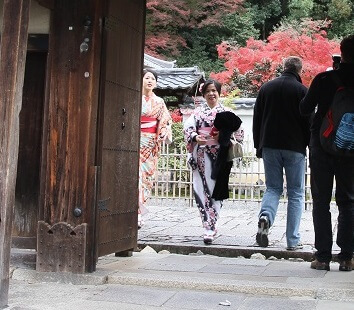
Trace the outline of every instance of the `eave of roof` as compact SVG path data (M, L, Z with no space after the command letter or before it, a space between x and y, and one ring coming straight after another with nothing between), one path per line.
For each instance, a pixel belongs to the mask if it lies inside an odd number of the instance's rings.
M147 54L144 54L144 67L148 67L155 70L155 69L172 68L175 66L176 60L172 61L167 61L156 58Z
M237 109L246 109L244 110L254 109L254 105L256 100L256 98L236 98L231 101L232 104L235 104ZM194 108L194 104L188 103L189 104L184 104L183 107L185 109L192 109ZM198 102L200 103L204 103L206 102L204 98L200 96L199 98L198 96ZM222 103L225 99L226 98L220 98L220 102Z
M255 104L256 98L237 98L232 101L238 108L249 109L253 109Z
M200 71L198 67L189 67L185 68L181 68L161 69L154 69L158 76L157 89L169 89L173 90L178 89L189 89L196 85L200 80L204 80L205 78L204 72Z

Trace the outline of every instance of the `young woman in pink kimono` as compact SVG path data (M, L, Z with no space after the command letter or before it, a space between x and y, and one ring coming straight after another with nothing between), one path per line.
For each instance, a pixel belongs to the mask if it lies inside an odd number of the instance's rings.
M142 213L146 212L146 202L149 197L155 176L155 174L157 167L158 157L162 141L165 141L170 144L172 140L172 129L171 131L172 120L163 99L155 95L153 91L157 84L157 77L156 73L150 70L144 70L143 74L142 97L141 124L140 153L139 178L139 198L138 221L138 228L141 228L144 223L142 219Z
M215 128L213 125L217 113L231 110L224 107L219 101L221 89L221 85L218 81L210 79L205 82L201 89L201 92L207 103L197 106L193 114L188 118L184 125L185 139L187 143L188 158L188 162L193 171L193 189L196 202L201 218L204 229L204 234L203 239L205 244L211 244L217 232L217 222L222 207L223 201L212 198L216 182L212 177L212 170L216 162L220 147L218 140L219 136L219 132L214 132ZM237 141L242 142L243 138L243 131L239 128L232 139L236 138Z

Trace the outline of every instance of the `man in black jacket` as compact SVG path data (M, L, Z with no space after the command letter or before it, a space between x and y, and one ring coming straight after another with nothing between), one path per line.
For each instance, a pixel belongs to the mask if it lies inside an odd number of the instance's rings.
M269 228L274 222L283 188L283 168L285 171L288 197L286 237L288 251L303 248L300 239L299 228L304 202L304 185L306 148L309 141L309 121L307 117L301 117L299 110L299 104L308 89L301 83L300 73L302 69L302 62L300 58L292 56L284 60L284 71L281 76L264 84L260 90L254 107L253 126L253 132L254 146L257 151L257 157L262 157L264 162L266 190L262 202L259 218L256 240L259 245L263 247L268 246L268 238Z
M332 256L331 252L332 248L332 231L330 207L333 185L333 179L336 178L336 201L339 211L338 222L337 243L341 250L338 256L340 263L339 270L344 271L350 271L354 268L352 260L354 247L353 227L354 223L354 162L353 158L336 157L325 152L321 146L320 141L320 129L323 118L327 112L336 91L341 86L354 88L354 34L342 40L340 47L341 51L341 62L338 70L329 71L318 74L314 79L306 96L300 104L300 112L304 115L309 115L317 109L313 121L311 128L310 155L311 181L311 189L313 200L313 219L315 234L315 247L318 251L314 254L316 259L311 263L311 268L319 270L330 270L329 266ZM334 76L338 77L342 85L338 85Z

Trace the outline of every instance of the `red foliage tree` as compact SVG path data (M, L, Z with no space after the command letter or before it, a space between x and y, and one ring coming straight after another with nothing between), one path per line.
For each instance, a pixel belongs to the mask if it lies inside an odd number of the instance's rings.
M177 123L182 122L182 113L181 113L179 108L174 108L176 109L170 110L170 113L173 123Z
M179 49L186 46L186 42L181 36L177 35L173 35L166 32L162 32L157 35L151 34L146 34L145 41L145 52L152 56L156 57L161 58L160 54L161 50L171 55L179 55Z
M326 32L320 29L317 22L304 21L298 28L280 27L269 36L266 43L260 40L249 39L246 46L241 48L233 46L226 42L224 42L218 46L219 58L224 59L226 71L212 74L213 77L229 85L229 90L235 88L235 82L239 75L247 76L252 84L257 90L265 82L275 77L281 71L283 59L289 56L298 56L302 58L303 62L303 68L302 79L304 84L308 86L315 75L325 70L332 65L331 55L339 52L339 45L337 41L331 41L327 39Z
M211 0L207 1L203 0L188 0L184 2L189 3L190 11L190 21L189 26L192 28L196 27L199 28L206 26L220 25L220 21L222 17L226 15L234 12L240 9L240 5L245 1L241 0Z
M145 51L151 55L159 55L163 50L165 54L173 55L178 55L181 48L185 47L186 43L184 38L180 34L181 29L187 30L207 26L219 25L221 17L236 10L244 0L212 0L208 1L202 0L147 0L147 13L146 28Z

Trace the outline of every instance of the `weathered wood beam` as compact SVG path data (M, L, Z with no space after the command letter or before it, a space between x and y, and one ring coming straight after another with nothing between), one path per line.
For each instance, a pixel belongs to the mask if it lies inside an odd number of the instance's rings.
M15 188L17 168L19 133L19 115L22 103L22 92L24 77L27 43L30 0L5 0L3 6L3 17L2 36L0 46L0 90L0 171L0 285L0 308L5 307L8 302L9 276L11 240L11 235L15 194Z
M40 5L49 9L54 9L54 0L36 0Z
M56 2L51 15L51 21L47 78L47 102L45 106L43 125L44 129L41 174L40 204L39 219L51 227L59 223L65 223L70 230L87 223L88 228L84 230L82 235L84 242L89 246L80 248L83 252L74 259L85 256L85 265L83 270L92 271L94 263L93 240L96 207L95 194L95 159L99 89L101 42L101 29L102 7L105 1L99 0L61 0ZM69 261L70 257L65 255L66 248L72 248L73 238L64 234L60 237L60 232L52 236L46 236L38 232L37 271L74 271L73 267L80 265ZM40 241L47 238L56 237L52 240L62 240L62 248L53 252L53 248ZM48 263L49 256L53 263ZM47 234L53 233L49 228Z

